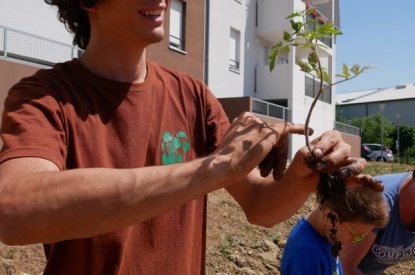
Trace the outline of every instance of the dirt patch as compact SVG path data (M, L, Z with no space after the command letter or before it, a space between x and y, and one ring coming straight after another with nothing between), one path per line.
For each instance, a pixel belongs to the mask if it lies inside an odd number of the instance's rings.
M310 197L303 207L290 219L270 229L252 225L247 222L243 213L239 207L225 190L219 190L210 194L208 198L208 215L206 271L207 275L246 274L279 274L279 262L289 232L298 219L310 211L315 206L314 195ZM41 274L44 268L45 260L42 245L35 245L19 247L7 247L0 243L0 274L4 275ZM406 275L415 274L415 260L389 268L385 274L401 274ZM404 167L409 170L414 167ZM382 171L386 173L391 171Z
M229 195L223 189L212 193L209 197L206 271L207 275L214 275L239 274L243 275L258 274L280 274L279 269L279 262L288 234L295 223L315 206L315 199L312 195L302 208L292 217L288 220L270 229L251 225L246 220L242 212ZM390 275L402 274L404 275L415 274L415 261L401 264L388 269L384 274Z

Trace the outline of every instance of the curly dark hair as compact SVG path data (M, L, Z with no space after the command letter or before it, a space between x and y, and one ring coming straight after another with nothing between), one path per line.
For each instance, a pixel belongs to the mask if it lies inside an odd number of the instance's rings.
M82 49L85 49L88 44L90 37L90 27L88 15L86 11L81 7L89 8L94 6L100 0L43 0L48 4L52 6L57 6L58 10L58 18L61 22L65 24L66 29L74 34L73 44L78 46Z

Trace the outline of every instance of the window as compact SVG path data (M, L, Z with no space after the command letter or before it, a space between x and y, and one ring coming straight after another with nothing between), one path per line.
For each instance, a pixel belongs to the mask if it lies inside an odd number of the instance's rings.
M230 51L229 68L234 71L239 71L240 67L240 32L236 30L231 28L230 32L230 36L229 51Z
M319 79L311 75L306 75L305 78L305 95L315 98L317 95L319 91L320 85ZM318 100L331 104L332 100L332 93L331 86L327 84L324 83L323 86L324 91L320 96Z
M186 6L184 1L178 0L171 0L170 11L170 36L169 41L169 45L180 50L185 50L185 38L184 40L185 32L185 20Z

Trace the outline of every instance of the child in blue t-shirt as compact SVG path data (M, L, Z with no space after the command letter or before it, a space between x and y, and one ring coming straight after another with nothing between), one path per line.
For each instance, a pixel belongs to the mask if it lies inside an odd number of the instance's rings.
M363 240L370 231L375 227L382 227L387 223L388 217L388 211L381 192L377 191L358 185L347 187L343 193L331 193L324 197L324 198L317 196L319 206L309 214L301 219L293 228L290 233L285 247L283 253L280 270L282 275L301 275L305 274L314 275L322 275L343 274L338 257L342 244L352 243L356 243Z

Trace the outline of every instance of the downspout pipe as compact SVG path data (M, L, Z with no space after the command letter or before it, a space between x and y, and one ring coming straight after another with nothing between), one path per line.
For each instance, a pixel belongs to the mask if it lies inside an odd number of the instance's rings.
M209 79L209 34L210 14L210 0L206 0L205 3L205 36L204 63L204 81L206 85L208 85Z

